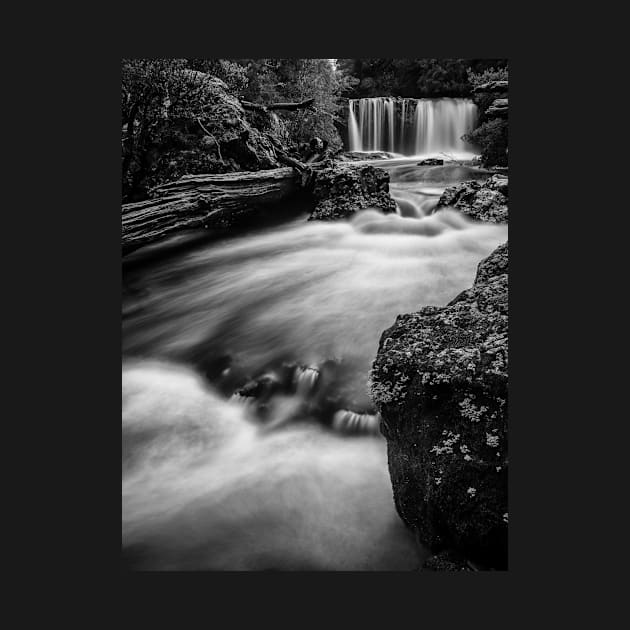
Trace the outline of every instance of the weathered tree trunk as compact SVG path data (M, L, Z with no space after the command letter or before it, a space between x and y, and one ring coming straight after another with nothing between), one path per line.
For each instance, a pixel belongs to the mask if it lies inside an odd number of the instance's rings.
M243 213L251 211L265 205L275 203L297 192L301 186L301 178L298 172L291 167L251 172L239 172L219 174L187 175L174 182L160 186L153 190L157 198L122 205L122 243L123 255L147 244L154 242L181 230L206 227L228 226Z

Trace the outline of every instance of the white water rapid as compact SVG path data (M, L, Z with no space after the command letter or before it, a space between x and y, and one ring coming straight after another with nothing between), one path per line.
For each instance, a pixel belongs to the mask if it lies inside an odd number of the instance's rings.
M187 249L128 268L124 273L123 320L122 424L123 452L122 503L123 560L128 568L170 570L415 570L424 556L396 513L387 466L386 443L378 434L378 417L368 395L368 375L382 332L393 324L398 314L412 312L426 305L444 305L473 283L478 263L509 237L507 225L474 223L452 209L433 210L439 194L448 185L480 174L464 166L417 166L413 161L403 165L380 164L391 172L391 189L400 213L385 215L376 210L362 210L349 221L321 222L298 218L282 225L254 230L222 240L196 242ZM261 403L240 389L247 381L265 392ZM391 143L389 129L382 140Z

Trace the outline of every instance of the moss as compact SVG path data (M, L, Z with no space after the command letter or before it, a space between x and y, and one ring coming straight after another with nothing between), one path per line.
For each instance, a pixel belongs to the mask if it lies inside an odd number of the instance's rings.
M499 223L508 222L508 178L504 176L494 175L482 183L474 180L460 183L446 189L441 196L436 207L453 207L474 220Z
M383 417L382 430L388 441L389 464L397 509L405 522L417 532L421 540L435 551L446 548L455 549L472 559L490 567L500 568L507 563L507 523L503 517L507 512L507 386L508 382L507 243L479 265L475 284L443 308L429 307L408 315L399 316L394 325L383 333L371 374L371 391L374 402Z
M372 166L366 166L359 168L336 165L330 168L320 170L314 174L313 189L313 194L317 200L316 206L309 220L334 220L346 218L358 211L367 208L377 208L384 212L395 212L396 208L395 202L389 193L389 176L386 171Z

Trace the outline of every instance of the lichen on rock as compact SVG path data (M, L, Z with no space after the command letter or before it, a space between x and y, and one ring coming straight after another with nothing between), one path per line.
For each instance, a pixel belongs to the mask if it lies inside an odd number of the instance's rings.
M358 211L367 208L376 208L385 213L391 213L396 211L396 204L389 192L389 174L382 169L369 165L358 167L339 163L329 167L313 172L312 191L317 204L308 220L336 220L350 217Z
M381 430L388 442L389 467L397 510L404 521L434 553L451 549L484 566L501 569L507 567L507 486L508 452L507 448L508 348L508 246L506 242L479 264L475 283L444 307L425 307L418 312L399 316L394 325L383 333L371 374L372 398L382 417Z
M474 220L498 223L508 223L508 176L495 174L484 182L474 181L466 181L446 189L441 196L436 207L436 211L443 207L453 207Z

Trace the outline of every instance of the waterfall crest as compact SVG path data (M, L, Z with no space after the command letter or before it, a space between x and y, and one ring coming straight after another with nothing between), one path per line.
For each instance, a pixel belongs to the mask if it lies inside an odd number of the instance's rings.
M470 99L460 98L418 99L407 99L388 97L349 99L349 117L348 122L350 151L386 151L408 155L421 155L444 152L470 152L473 148L460 138L473 129L477 116L477 107Z

